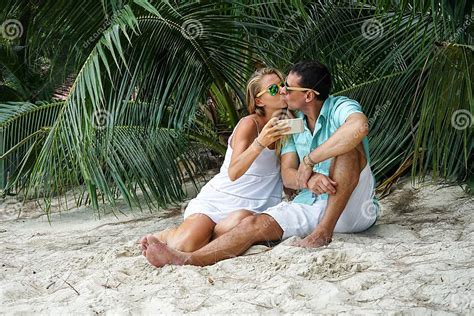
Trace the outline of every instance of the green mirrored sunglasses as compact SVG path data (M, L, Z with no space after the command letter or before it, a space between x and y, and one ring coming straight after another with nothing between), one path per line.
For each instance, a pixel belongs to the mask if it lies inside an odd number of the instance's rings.
M264 90L259 92L256 96L256 97L260 97L262 95L266 92L268 92L271 96L275 96L280 90L283 86L284 88L284 82L280 82L279 84L273 84L269 86Z

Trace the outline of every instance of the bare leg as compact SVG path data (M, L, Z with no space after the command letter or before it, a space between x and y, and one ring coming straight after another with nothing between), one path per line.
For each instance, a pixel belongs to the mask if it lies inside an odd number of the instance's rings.
M215 239L230 231L242 221L246 217L255 215L255 213L247 210L238 210L229 214L225 219L220 222L215 226L213 235L212 239Z
M153 240L157 240L165 244L174 249L181 251L194 251L202 247L208 243L212 236L215 224L209 217L203 214L195 214L186 218L182 224L178 227L165 230L154 235L150 235L146 236L141 239L142 254L146 256L146 252L148 251L150 244L150 236L153 236Z
M337 183L337 187L336 194L329 195L328 201L324 216L314 231L301 242L302 246L306 245L310 247L318 247L326 245L331 242L334 229L338 220L345 208L352 194L358 183L360 174L367 162L364 154L362 144L359 144L356 148L345 154L335 157L332 162L329 177Z
M171 227L173 228L168 228L164 230L157 233L153 234L156 238L162 242L167 244L168 242L168 238L172 238L178 228L179 227Z
M222 260L235 257L243 253L255 243L263 241L271 241L280 240L283 235L283 231L276 221L270 216L265 214L258 214L260 215L250 216L245 218L233 229L229 232L214 240L205 246L194 252L182 252L172 249L152 236L149 237L150 244L146 253L147 260L154 266L161 267L168 264L181 265L187 264L192 265L203 266L210 265Z

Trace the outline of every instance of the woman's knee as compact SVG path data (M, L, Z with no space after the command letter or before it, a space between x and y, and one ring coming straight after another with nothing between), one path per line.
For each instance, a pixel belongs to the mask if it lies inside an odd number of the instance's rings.
M168 239L168 245L172 248L181 251L187 252L191 252L201 248L209 242L213 232L215 225L209 218L199 214L195 214L186 219L174 233L172 237Z
M183 233L169 241L168 246L176 250L184 252L192 252L197 250L201 248L205 245L210 241L211 235L207 236L198 236L194 235L190 232L182 234Z

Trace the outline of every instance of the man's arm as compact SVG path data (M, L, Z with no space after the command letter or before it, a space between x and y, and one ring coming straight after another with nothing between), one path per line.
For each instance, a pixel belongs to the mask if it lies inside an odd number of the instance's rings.
M344 154L355 148L368 134L368 118L362 113L352 113L334 134L325 142L320 146L316 148L309 154L309 158L315 163L318 163L328 159L334 157Z
M289 189L298 190L302 188L298 183L298 158L296 152L288 152L282 156L281 161L281 171L284 187ZM308 189L318 194L332 194L336 193L336 182L332 180L328 177L322 174L316 172L312 172L312 176L308 182Z
M349 115L345 122L338 128L334 134L327 139L328 140L313 150L308 156L304 158L304 162L299 165L297 176L298 180L297 181L303 187L307 188L309 184L308 183L313 173L313 169L311 164L316 164L325 160L347 153L356 147L368 133L368 122L367 117L362 113L358 112Z
M296 152L289 152L281 156L281 171L283 183L286 188L298 190L299 188L297 181L298 165L298 157Z

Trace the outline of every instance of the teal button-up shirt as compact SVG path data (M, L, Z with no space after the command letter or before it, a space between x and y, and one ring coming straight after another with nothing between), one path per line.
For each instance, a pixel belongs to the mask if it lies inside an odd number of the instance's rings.
M329 96L324 102L319 116L315 124L313 135L308 127L304 113L298 111L296 117L304 119L304 132L290 135L282 148L281 155L291 152L296 152L301 163L303 157L325 142L346 120L352 113L362 113L360 104L356 101L343 96ZM311 205L318 200L324 200L328 199L328 194L323 194L318 196L307 189L302 189L292 202ZM315 165L313 171L329 176L331 158ZM370 163L369 150L367 136L363 140L363 145L365 152L367 163Z

